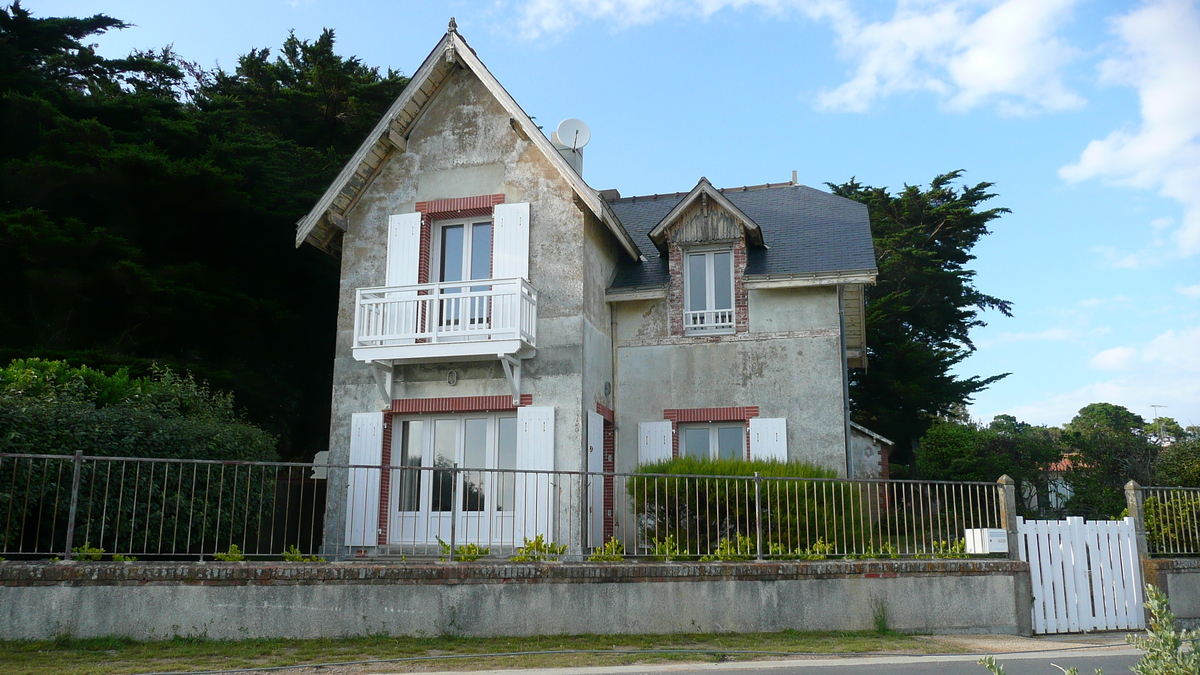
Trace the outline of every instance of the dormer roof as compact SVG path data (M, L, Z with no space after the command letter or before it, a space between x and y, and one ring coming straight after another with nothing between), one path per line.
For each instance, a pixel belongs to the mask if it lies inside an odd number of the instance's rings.
M447 78L455 69L464 68L472 72L508 113L514 131L537 147L574 191L577 202L608 227L632 260L643 259L639 247L609 206L566 161L536 125L485 66L458 32L452 19L450 28L415 73L406 87L310 211L297 222L296 247L307 242L334 256L340 255L341 237L347 226L347 216L392 153L405 151L409 134Z
M761 227L712 185L706 177L701 177L697 185L678 202L657 224L647 235L661 253L666 254L669 230L692 205L698 202L711 202L728 213L743 228L747 243L760 247L765 247Z

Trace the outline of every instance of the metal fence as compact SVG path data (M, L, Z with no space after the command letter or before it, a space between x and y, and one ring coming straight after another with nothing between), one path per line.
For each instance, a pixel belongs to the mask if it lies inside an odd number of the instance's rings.
M276 558L289 549L292 555L372 555L454 559L567 558L688 560L819 559L831 557L961 556L965 529L1003 527L1004 486L994 483L964 483L580 472L434 467L283 463L0 454L0 516L3 528L0 555L12 557L136 556L140 559L208 559L235 546L248 558Z
M1200 555L1200 488L1160 487L1142 487L1141 492L1141 512L1149 554L1154 555Z

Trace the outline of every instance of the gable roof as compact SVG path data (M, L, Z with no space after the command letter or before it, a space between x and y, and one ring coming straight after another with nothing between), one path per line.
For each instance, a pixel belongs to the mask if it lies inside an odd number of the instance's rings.
M701 199L711 199L730 214L744 228L747 239L761 247L764 243L760 226L720 192L713 187L706 177L701 177L695 188L681 199L658 223L647 235L662 254L667 253L667 231L692 204Z
M452 18L449 30L414 74L409 83L311 210L297 222L296 247L307 242L335 256L339 254L341 237L346 228L346 217L354 207L359 197L378 173L384 162L392 153L405 151L409 133L449 75L457 68L464 68L472 72L510 115L510 122L515 132L535 145L571 186L579 203L589 210L611 230L627 253L635 260L643 259L639 246L607 204L564 159L530 118L483 64L457 31Z
M876 274L876 266L867 209L864 204L791 182L758 186L720 189L716 191L760 227L763 239L771 248L748 247L746 274L763 276L844 273L850 272ZM650 234L691 192L614 199L610 203L613 210L633 235L638 245L645 251L654 245ZM669 279L667 257L657 256L642 262L626 260L619 265L611 289L664 285Z

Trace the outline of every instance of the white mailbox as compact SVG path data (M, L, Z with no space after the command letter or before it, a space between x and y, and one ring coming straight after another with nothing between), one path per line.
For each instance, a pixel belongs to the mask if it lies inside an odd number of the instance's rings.
M964 530L965 537L966 553L973 554L1008 553L1008 546L1007 531L1003 529L992 529L980 528L978 529L968 529Z

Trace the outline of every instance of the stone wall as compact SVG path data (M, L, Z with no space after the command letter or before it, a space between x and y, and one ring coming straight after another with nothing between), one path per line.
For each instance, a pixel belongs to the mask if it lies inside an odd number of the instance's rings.
M1024 562L1003 560L886 560L759 563L365 564L359 563L0 563L0 639L45 639L64 634L80 638L115 635L139 639L202 636L214 639L339 637L374 634L491 636L809 630L872 630L877 612L885 612L891 629L915 632L1029 634L1029 568Z

